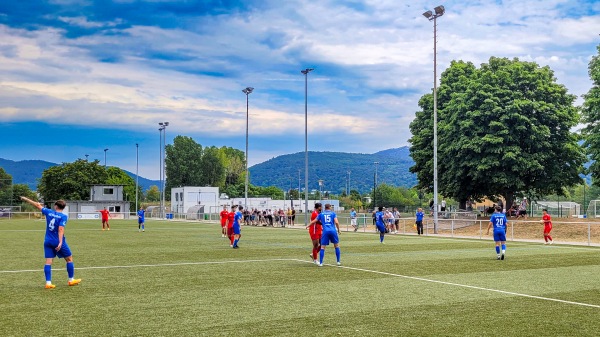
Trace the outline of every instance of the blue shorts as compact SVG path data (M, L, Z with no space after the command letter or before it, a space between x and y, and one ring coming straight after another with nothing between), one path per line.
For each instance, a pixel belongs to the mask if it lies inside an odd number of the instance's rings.
M49 242L45 242L44 245L45 258L53 258L58 256L59 258L63 258L71 256L72 254L66 240L64 240L60 250L56 252L56 249L57 245Z
M144 220L142 219L138 219L138 224L144 224Z
M504 231L499 232L495 231L494 230L493 236L494 234L494 241L497 242L502 241L506 241L506 236Z
M376 226L378 231L381 233L385 233L386 230L385 225L381 224L377 224Z
M235 223L232 228L233 228L233 233L234 235L238 235L241 234L241 229L239 225L235 225Z
M334 244L338 244L339 243L339 239L337 231L323 231L321 237L320 245L324 246L328 246L330 242Z

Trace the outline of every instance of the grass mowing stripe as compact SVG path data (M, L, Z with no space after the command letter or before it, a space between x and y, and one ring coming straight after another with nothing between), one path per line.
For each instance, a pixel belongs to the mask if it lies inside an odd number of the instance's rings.
M396 277L439 284L448 285L466 288L486 291L500 293L508 295L523 297L541 300L557 302L567 304L596 308L600 309L600 305L597 305L579 302L569 301L545 297L525 294L489 288L468 285L436 280L429 279L386 272L353 267L330 265L332 264L322 264L327 266L371 273ZM312 263L312 262L296 259L295 261L306 263Z
M157 267L176 266L199 265L222 264L236 263L257 262L285 261L298 261L295 259L265 259L261 260L244 260L222 261L215 261L193 262L174 263L156 264L123 265L119 266L99 266L81 267L77 267L76 270L106 269L129 268ZM34 270L10 270L0 271L0 273L15 273L36 272L40 272L44 269L36 269ZM53 271L65 270L65 268L52 268Z

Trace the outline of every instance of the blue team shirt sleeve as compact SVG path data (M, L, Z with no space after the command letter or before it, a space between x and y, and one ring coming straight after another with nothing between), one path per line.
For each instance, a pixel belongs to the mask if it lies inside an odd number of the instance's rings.
M51 210L49 209L44 207L44 208L41 209L41 213L44 215L48 215L49 214Z

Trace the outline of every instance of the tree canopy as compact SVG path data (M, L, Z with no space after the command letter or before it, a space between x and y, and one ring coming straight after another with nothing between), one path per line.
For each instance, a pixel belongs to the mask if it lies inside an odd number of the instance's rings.
M71 163L64 163L58 166L50 167L44 171L38 185L38 191L43 197L45 201L49 201L61 199L70 200L85 200L89 199L90 191L90 185L107 183L108 175L107 170L104 166L100 165L98 160L91 162L81 159Z
M597 45L598 55L595 55L589 63L588 72L593 84L592 88L583 96L584 100L582 107L582 118L586 126L582 131L584 139L584 145L590 157L593 161L590 167L590 171L593 179L594 185L600 186L600 45Z
M575 96L568 94L565 87L557 83L552 70L548 67L541 67L535 63L493 57L478 69L471 63L456 61L442 74L438 94L438 163L439 193L455 199L463 205L468 198L503 197L511 203L514 196L562 193L564 187L571 186L581 181L579 176L585 157L581 148L577 143L577 135L570 131L578 122L579 116L573 104ZM410 170L418 175L418 188L432 191L433 182L433 94L426 94L419 101L420 110L411 124L411 155L416 163Z

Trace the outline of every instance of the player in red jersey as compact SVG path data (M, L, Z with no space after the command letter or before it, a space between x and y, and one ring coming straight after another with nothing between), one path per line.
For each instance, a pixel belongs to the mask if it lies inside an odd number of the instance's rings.
M312 241L313 247L312 254L310 255L314 263L318 265L318 255L321 248L320 243L322 232L322 225L319 221L315 223L307 226ZM322 203L315 203L314 210L311 215L311 222L321 213L322 207Z
M233 227L235 215L238 206L234 205L231 207L231 211L228 213L227 222L227 228L226 233L227 231L227 236L230 240L230 247L233 247L234 237Z
M547 209L543 209L543 216L541 221L544 225L544 236L545 244L552 244L553 240L550 234L552 227L551 216L548 214Z
M222 237L226 237L227 231L227 226L228 216L229 212L227 210L227 206L225 205L223 205L223 209L220 213L221 228L222 236Z
M112 217L106 208L105 206L103 210L95 211L101 213L102 226L102 230L104 231L106 226L107 231L108 230L110 230L110 226L108 222L110 216L111 217Z

